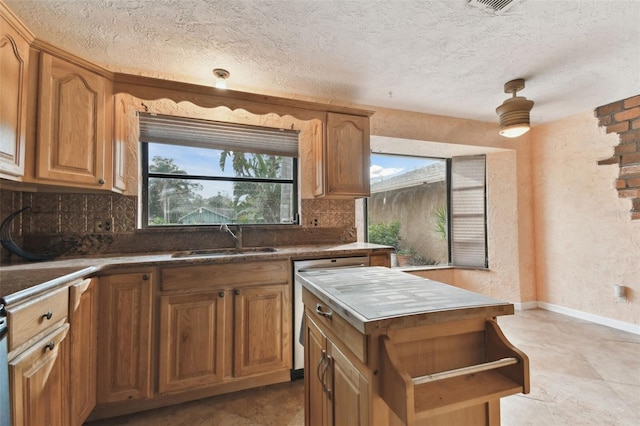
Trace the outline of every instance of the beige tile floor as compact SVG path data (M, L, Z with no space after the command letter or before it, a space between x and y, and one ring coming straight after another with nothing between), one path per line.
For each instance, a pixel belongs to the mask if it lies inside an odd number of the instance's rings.
M563 425L578 426L589 425L640 426L640 336L543 310L517 311L514 316L499 317L499 323L508 339L530 357L531 393L526 395L514 395L501 399L501 417L503 426L550 426ZM127 425L205 426L294 426L303 425L303 380L225 395L122 417L90 423L90 426Z

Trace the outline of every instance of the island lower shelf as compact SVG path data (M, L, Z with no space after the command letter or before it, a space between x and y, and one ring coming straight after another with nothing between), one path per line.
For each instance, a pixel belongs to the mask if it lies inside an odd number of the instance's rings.
M398 333L395 339L386 335L380 336L380 386L382 398L392 411L404 424L411 425L422 420L472 407L482 406L489 412L490 402L512 394L529 392L528 358L505 339L494 318L482 321L466 321L444 324L440 327L423 327L408 333Z

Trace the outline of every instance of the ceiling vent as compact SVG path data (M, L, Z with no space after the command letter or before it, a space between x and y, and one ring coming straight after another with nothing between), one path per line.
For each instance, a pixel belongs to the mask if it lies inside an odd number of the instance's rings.
M469 0L469 5L473 6L480 9L491 12L501 13L505 12L511 8L513 4L517 2L517 0Z

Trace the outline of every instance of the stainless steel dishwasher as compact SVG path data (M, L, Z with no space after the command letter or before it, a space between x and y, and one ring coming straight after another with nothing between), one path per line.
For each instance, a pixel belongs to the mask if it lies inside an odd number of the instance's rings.
M302 341L302 323L304 308L302 300L302 286L297 273L314 269L325 269L344 268L365 267L370 265L369 256L359 256L356 257L332 258L294 261L294 286L293 309L293 350L293 369L291 373L292 380L304 377L304 347Z

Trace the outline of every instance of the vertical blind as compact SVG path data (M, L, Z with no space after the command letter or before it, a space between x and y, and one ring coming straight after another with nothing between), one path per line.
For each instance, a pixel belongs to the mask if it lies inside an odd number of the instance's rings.
M298 131L258 126L244 125L193 118L138 112L140 134L139 138L141 142L169 144L205 148L210 148L291 157L298 157Z
M464 156L452 158L451 167L450 197L451 209L450 239L451 247L451 261L453 266L479 267L484 268L488 267L486 232L486 183L485 178L486 156L480 155L478 156Z

